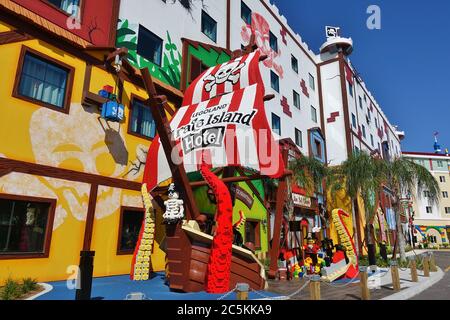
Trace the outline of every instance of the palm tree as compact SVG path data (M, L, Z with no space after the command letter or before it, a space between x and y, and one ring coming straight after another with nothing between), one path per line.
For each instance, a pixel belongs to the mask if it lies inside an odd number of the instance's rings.
M425 167L405 158L398 158L387 164L386 181L386 185L393 191L394 195L393 206L396 213L397 227L397 232L398 245L400 253L400 260L406 260L405 249L405 239L401 230L400 217L401 204L400 199L407 194L415 194L415 190L418 194L422 194L423 191L428 191L428 198L430 205L438 204L440 197L440 188L438 182L434 177ZM393 258L395 259L397 251L397 246L394 246Z
M364 230L369 259L370 264L376 264L376 253L374 240L370 227L376 212L377 195L383 183L386 179L387 166L386 162L378 158L375 158L364 152L360 152L353 154L339 166L335 167L332 177L331 185L335 189L344 189L346 193L350 198L355 207L359 196L362 201L364 206L365 216L365 223Z
M289 167L293 172L293 177L296 183L300 186L304 188L308 195L312 195L322 183L324 181L325 181L329 175L330 177L329 168L325 166L322 162L311 156L307 157L305 156L301 156L289 162Z

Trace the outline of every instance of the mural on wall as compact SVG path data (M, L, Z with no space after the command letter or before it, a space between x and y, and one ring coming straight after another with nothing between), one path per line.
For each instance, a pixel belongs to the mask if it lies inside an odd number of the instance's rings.
M139 23L132 23L127 19L119 20L116 45L118 47L124 47L128 49L128 60L133 66L139 69L144 68L148 68L152 76L173 87L180 88L181 70L181 66L182 56L176 45L172 41L169 32L167 32L164 47L162 61L162 67L138 55L137 50Z
M137 144L135 152L131 152L131 147L126 145L124 131L120 129L112 140L99 124L97 115L85 111L81 105L73 104L70 109L70 117L60 112L55 112L47 108L39 108L32 114L29 126L30 140L33 154L36 163L58 167L73 167L82 172L132 180L137 180L141 177L144 167L138 163L145 162L148 147L142 144ZM0 178L0 193L15 194L58 199L55 213L54 230L61 226L70 213L77 221L85 221L86 217L90 190L90 184L19 173L11 173ZM142 197L129 195L123 190L104 186L100 186L98 192L98 198L96 210L96 218L100 219L114 214L122 205L134 207L142 207ZM116 162L118 158L124 158L124 164Z
M270 45L270 26L266 19L261 15L254 12L251 18L251 25L243 25L241 32L241 36L244 43L248 44L250 40L252 34L254 34L256 43L262 54L269 57L263 62L266 67L272 68L276 71L280 78L283 78L284 74L283 67L274 60L281 56L281 51L278 47L278 51L273 50Z

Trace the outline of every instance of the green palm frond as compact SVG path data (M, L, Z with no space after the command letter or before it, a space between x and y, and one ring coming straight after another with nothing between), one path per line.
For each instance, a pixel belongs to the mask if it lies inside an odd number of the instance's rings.
M289 168L293 171L294 175L294 179L297 184L306 190L309 195L312 195L317 188L322 184L327 175L327 167L320 161L313 157L308 157L302 156L298 158L293 160L289 164Z
M438 183L434 176L424 167L406 158L398 158L389 164L389 180L388 182L391 189L396 191L400 197L409 193L414 194L416 190L419 195L426 189L429 193L429 198L430 204L437 204L440 199L440 188Z

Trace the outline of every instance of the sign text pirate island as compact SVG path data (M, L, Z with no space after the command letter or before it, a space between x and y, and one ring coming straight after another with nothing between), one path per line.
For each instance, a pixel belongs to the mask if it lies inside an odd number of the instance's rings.
M198 149L203 149L213 147L222 147L227 126L232 124L236 125L236 132L239 129L252 129L252 121L258 111L255 109L249 109L243 112L233 111L228 111L230 103L226 103L215 106L199 111L193 113L189 123L174 130L174 139L181 139L183 150L185 154ZM233 136L235 135L233 130Z

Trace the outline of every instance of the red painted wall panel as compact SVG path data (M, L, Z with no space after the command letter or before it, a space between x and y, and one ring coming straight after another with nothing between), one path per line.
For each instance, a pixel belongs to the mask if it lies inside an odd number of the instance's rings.
M81 0L81 24L79 29L70 29L68 26L69 15L57 8L45 0L12 0L18 4L47 19L65 29L97 46L115 46L115 31L117 26L118 10L120 4L120 0Z

